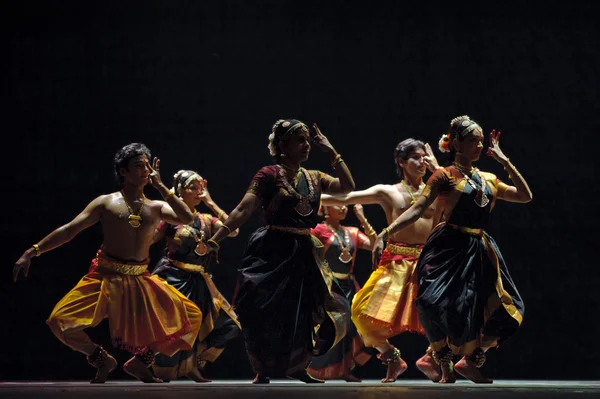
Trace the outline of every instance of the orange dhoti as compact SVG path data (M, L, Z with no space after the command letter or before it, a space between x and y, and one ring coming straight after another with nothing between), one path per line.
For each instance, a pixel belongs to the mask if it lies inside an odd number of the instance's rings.
M388 242L377 269L371 275L367 282L354 296L351 312L353 321L366 346L377 347L384 343L390 338L405 331L414 332L424 335L424 330L419 321L415 301L418 292L417 269L417 263L423 246Z
M49 326L58 339L73 349L91 355L97 347L84 331L85 328L97 326L103 319L108 318L111 337L114 345L135 354L150 350L170 356L181 350L189 350L193 346L202 322L202 313L194 303L158 276L152 275L147 271L148 262L138 263L125 262L111 258L99 251L88 272L71 291L58 302L47 321Z

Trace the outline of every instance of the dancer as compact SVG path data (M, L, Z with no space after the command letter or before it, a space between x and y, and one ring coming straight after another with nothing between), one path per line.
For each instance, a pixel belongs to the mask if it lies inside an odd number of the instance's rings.
M266 226L258 229L251 237L241 262L237 293L234 301L243 329L247 352L256 375L253 383L269 383L269 378L290 377L309 383L322 381L311 377L306 370L313 354L319 355L333 346L344 336L349 307L340 288L323 258L323 244L309 232L317 223L317 215L321 193L346 193L354 188L353 179L343 160L315 124L313 138L315 144L330 155L332 166L339 178L334 178L322 172L305 170L300 165L308 159L311 148L309 130L300 120L287 119L276 121L269 137L269 149L277 164L264 167L257 172L246 194L224 224L208 242L211 251L218 251L220 240L247 220L258 206L262 205L265 212Z
M88 272L71 291L58 302L47 321L49 326L58 339L71 348L85 354L90 365L98 369L92 383L103 383L118 363L105 349L94 343L84 331L85 328L97 326L103 319L108 318L112 343L134 354L123 366L125 372L144 382L161 382L149 369L157 352L173 356L177 351L191 349L200 328L202 314L195 304L159 277L150 275L147 270L149 250L155 228L161 220L174 224L192 223L193 215L183 201L171 193L161 180L159 173L160 162L156 157L150 167L150 151L143 143L131 143L118 151L114 159L114 173L121 190L107 195L101 195L88 204L84 210L70 222L58 228L23 253L12 269L15 282L22 270L28 276L31 259L69 242L85 229L100 221L103 229L103 242ZM144 196L143 189L149 180L167 202L150 200Z
M377 234L364 215L362 206L357 204L353 209L365 232L361 232L358 228L345 226L340 223L346 218L348 208L344 206L322 206L320 212L324 215L325 222L317 225L311 232L324 244L325 257L344 293L350 304L354 296L360 288L354 276L353 271L357 253L357 249L371 250ZM325 380L342 378L348 382L361 382L359 378L353 375L352 371L356 364L362 367L372 356L364 350L364 344L352 322L349 320L346 335L342 341L324 355L313 358L308 371L313 377Z
M495 242L483 229L487 226L490 213L497 200L526 203L532 200L532 194L525 180L499 147L500 132L491 131L487 154L503 165L514 187L503 183L493 174L480 171L472 165L480 156L483 146L483 135L481 127L467 116L460 116L451 121L449 130L440 141L440 151L449 152L454 161L452 165L440 169L433 174L415 204L379 234L373 252L374 261L379 259L385 238L417 221L438 196L445 220L433 230L425 245L418 263L419 283L417 306L420 320L424 327L436 361L442 368L442 383L453 383L455 379L451 362L454 355L464 355L454 368L459 374L477 383L492 383L490 379L483 377L479 370L485 360L485 351L511 337L521 324L524 312L523 302L509 274L503 258Z
M161 241L165 236L167 241L165 255L156 265L154 273L164 279L196 304L201 309L203 316L202 324L196 341L191 351L181 351L170 357L161 354L157 355L153 370L158 377L166 381L185 376L197 382L211 382L201 374L206 362L214 362L224 350L226 342L238 336L241 328L236 315L232 307L215 286L208 271L210 256L207 251L207 241L222 224L218 218L211 215L198 213L195 208L203 201L216 216L225 214L212 199L206 186L206 182L197 172L190 170L180 170L175 174L172 191L176 196L180 197L194 215L194 221L189 224L172 225L165 222L160 223L156 231L154 242ZM230 237L238 234L238 230L231 232Z
M423 245L432 229L440 219L440 210L433 202L414 224L387 237L387 243L384 255L364 286L356 294L352 303L352 319L366 346L376 348L379 353L378 357L387 368L386 376L381 380L384 384L394 382L407 368L407 364L401 357L400 350L389 343L388 339L405 331L424 334L423 328L419 321L414 301L417 293L417 280L416 265ZM395 185L377 184L365 190L352 192L344 196L322 196L323 204L330 205L359 204L378 204L384 209L388 224L407 210L420 194L424 187L423 178L427 170L435 171L439 166L430 146L418 140L409 138L400 142L396 147L393 154L397 173L401 180ZM439 381L441 373L428 350L424 356L417 361L417 367L434 381Z

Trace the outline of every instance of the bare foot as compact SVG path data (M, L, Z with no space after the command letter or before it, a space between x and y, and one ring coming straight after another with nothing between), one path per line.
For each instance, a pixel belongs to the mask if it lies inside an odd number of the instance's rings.
M442 375L440 380L439 381L440 384L451 384L456 382L456 376L454 372L454 366L452 362L448 364L440 366Z
M107 353L107 357L102 367L97 368L97 372L95 378L90 381L90 383L103 383L108 379L108 374L114 370L118 364L115 358L108 354Z
M134 356L126 362L123 366L123 370L128 374L141 381L145 383L162 383L163 381L155 376L153 374L146 364L140 360L137 356Z
M302 370L295 373L288 375L288 378L296 379L303 382L308 383L323 383L326 381L312 377L306 370Z
M202 374L199 369L195 368L185 375L187 376L187 377L194 381L198 383L201 383L212 382L212 380L205 378Z
M426 353L424 356L417 360L416 365L418 369L422 372L432 381L436 383L440 381L442 377L441 373L441 369L439 365L435 361L430 353Z
M407 365L405 361L400 357L398 362L387 362L387 370L386 377L380 381L383 383L388 383L395 382L398 376L402 374L407 369Z
M493 383L493 380L483 377L479 370L474 362L463 357L454 367L457 373L470 380L476 383Z
M363 381L359 378L355 376L349 371L342 376L342 378L347 382L353 382L358 383Z
M252 384L269 384L270 382L270 381L269 377L267 377L261 374L257 374L252 382Z

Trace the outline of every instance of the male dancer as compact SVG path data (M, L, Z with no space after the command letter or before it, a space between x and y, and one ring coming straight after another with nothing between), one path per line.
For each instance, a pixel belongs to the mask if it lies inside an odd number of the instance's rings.
M147 270L149 251L155 228L161 220L174 224L188 224L194 219L187 205L161 182L159 171L160 162L156 157L150 167L150 150L142 143L132 143L119 150L114 159L114 171L121 190L98 197L89 203L83 211L70 222L58 228L23 253L12 269L15 282L22 271L27 278L31 259L67 243L85 229L100 221L103 229L103 242L88 272L70 292L58 302L47 321L49 326L58 339L71 348L85 354L90 365L98 369L92 383L103 383L118 362L100 346L94 343L84 331L85 328L96 326L105 318L109 319L110 332L113 343L134 354L122 367L127 373L144 382L161 382L149 369L157 352L172 355L178 351L192 349L202 321L202 314L195 304L158 276L152 276ZM147 200L142 190L149 181L161 193L165 201Z
M440 218L435 202L417 222L389 237L386 248L379 264L363 287L356 293L352 305L352 319L367 346L376 348L380 353L378 357L387 367L387 373L382 382L387 383L395 381L397 377L407 369L406 362L400 357L400 351L389 343L388 339L405 331L416 332L424 335L424 330L419 321L414 301L418 292L416 265L422 248L429 234ZM394 157L398 175L403 179L395 185L379 184L362 191L355 191L343 196L322 195L323 205L378 204L384 209L388 222L393 221L414 203L424 187L423 178L428 167L432 172L440 168L429 145L417 140L410 138L399 143L394 151ZM417 367L436 383L441 377L441 373L429 351L417 362Z

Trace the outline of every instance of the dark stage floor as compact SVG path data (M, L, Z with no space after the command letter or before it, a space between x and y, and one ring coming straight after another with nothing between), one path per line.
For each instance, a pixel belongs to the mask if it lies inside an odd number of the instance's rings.
M206 397L211 399L220 398L283 398L287 399L302 398L317 399L321 398L340 399L362 398L366 399L387 398L452 398L473 397L490 399L501 398L565 398L600 397L600 381L557 381L499 380L490 385L478 385L462 380L453 385L440 385L421 380L400 380L392 384L382 384L374 380L365 381L361 383L350 383L331 381L324 384L308 385L293 381L277 380L268 385L255 386L248 381L224 381L205 384L198 384L188 381L179 381L166 384L146 384L130 381L114 381L101 385L92 385L86 382L8 382L0 383L0 397L4 399L11 398L84 398L88 399L101 398L117 399L122 398L174 398Z

